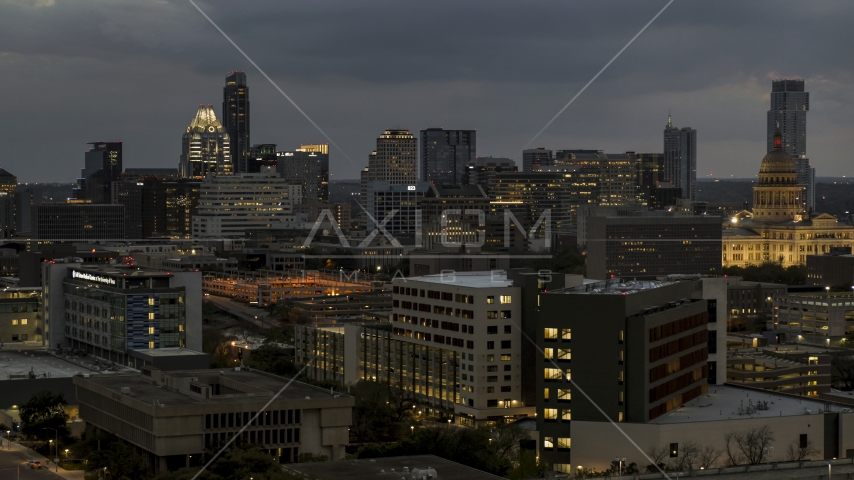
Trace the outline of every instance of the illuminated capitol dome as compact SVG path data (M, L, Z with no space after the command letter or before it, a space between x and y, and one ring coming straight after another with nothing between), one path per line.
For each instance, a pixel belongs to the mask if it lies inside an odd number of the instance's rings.
M232 160L230 152L230 137L218 119L211 105L200 105L196 114L182 137L182 153L179 166L182 177L203 177L210 173L219 174L232 174Z
M752 212L745 210L725 220L722 235L722 263L723 267L757 265L767 262L779 263L784 267L806 264L806 256L828 253L835 247L854 247L854 226L839 223L835 216L824 213L806 214L804 207L805 187L798 184L794 159L783 150L781 134L779 130L774 133L772 150L762 160L757 183L754 187Z

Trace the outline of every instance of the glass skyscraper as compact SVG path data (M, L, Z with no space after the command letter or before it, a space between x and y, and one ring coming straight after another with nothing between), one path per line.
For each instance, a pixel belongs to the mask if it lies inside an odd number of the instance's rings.
M445 130L441 128L429 128L420 130L420 139L421 181L428 182L438 185L462 185L466 165L476 158L476 130Z
M226 76L226 84L223 90L222 124L229 136L233 166L232 170L236 173L249 172L248 159L250 151L250 106L246 76L244 72L233 71Z

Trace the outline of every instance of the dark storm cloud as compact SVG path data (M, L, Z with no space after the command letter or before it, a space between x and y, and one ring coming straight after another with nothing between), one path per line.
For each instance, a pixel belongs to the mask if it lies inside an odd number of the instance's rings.
M478 153L519 158L522 146L664 5L665 1L487 1L445 2L337 1L299 2L238 0L197 2L355 161L353 165L333 150L333 178L356 178L381 129L392 126L478 128ZM0 1L0 72L4 81L1 164L24 181L70 181L78 175L86 142L105 138L125 141L125 166L175 166L180 152L180 136L199 103L221 104L223 76L227 70L244 69L249 74L252 108L252 142L277 142L284 148L323 139L187 1ZM700 171L721 176L752 176L765 149L765 121L771 77L805 77L812 96L808 124L808 151L820 176L849 174L852 93L851 51L854 46L847 23L854 13L854 4L843 2L762 2L677 0L536 142L552 148L659 151L668 109L678 125L699 129Z

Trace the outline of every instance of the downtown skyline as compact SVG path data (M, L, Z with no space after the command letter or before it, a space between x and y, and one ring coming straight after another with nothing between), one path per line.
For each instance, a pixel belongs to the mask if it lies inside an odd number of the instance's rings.
M478 155L514 158L520 165L524 145L666 2L591 4L546 2L489 9L478 3L461 6L445 32L430 30L444 10L438 4L416 19L413 6L390 11L385 3L356 6L331 2L322 6L197 3L345 152L330 148L331 180L357 179L379 131L400 126L414 131L431 127L478 130ZM93 2L80 7L44 0L25 4L0 3L5 35L9 40L0 64L9 88L19 93L6 99L0 165L24 182L71 182L77 175L87 141L123 141L127 167L176 167L180 153L180 138L199 103L218 105L226 72L245 70L252 93L252 143L294 144L327 142L188 2L137 3ZM698 178L755 177L754 159L765 151L765 128L772 78L804 78L812 97L809 116L810 158L819 177L848 175L848 143L851 136L851 67L834 55L854 42L844 38L843 20L854 8L832 1L815 5L717 3L713 5L676 1L531 145L544 147L649 152L662 152L661 132L670 110L677 125L689 125L698 131ZM780 36L777 26L791 23L798 18L801 29ZM19 27L33 22L42 25L41 39ZM563 19L578 19L576 30L565 28ZM58 33L68 36L66 42L56 42ZM89 32L84 28L89 23L101 26ZM453 26L471 25L463 33Z

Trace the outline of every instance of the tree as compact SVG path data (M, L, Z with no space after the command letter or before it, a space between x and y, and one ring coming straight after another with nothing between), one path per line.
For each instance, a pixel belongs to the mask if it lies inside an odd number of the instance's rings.
M756 428L752 428L739 432L730 432L724 435L726 446L725 451L729 465L755 464L759 464L765 461L771 446L775 440L773 432L767 425Z
M669 466L673 471L679 471L692 470L697 462L700 452L700 448L696 442L690 441L682 443L679 448L679 455L673 460Z
M21 431L29 437L45 441L54 437L69 438L69 433L66 423L69 418L64 409L67 404L63 394L55 394L47 390L36 392L26 403L21 405L20 414L22 428ZM56 429L56 433L52 430L46 429Z
M293 353L292 349L287 349L271 344L264 344L257 348L252 350L251 354L246 362L247 366L278 375L289 376L295 375L298 371L293 362Z
M848 391L854 390L854 356L847 352L835 352L831 354L832 380L833 384L837 385L841 390Z
M387 438L391 433L393 427L397 420L395 409L390 403L390 387L384 383L361 380L351 387L350 394L354 396L355 402L353 409L353 424L350 432L358 443L375 442Z
M704 446L699 452L698 459L698 463L699 467L703 469L707 469L714 468L720 458L722 454L722 451L711 446Z
M394 413L394 422L402 422L410 417L412 413L412 410L415 405L414 397L411 391L394 386L388 386L388 396L387 400Z
M136 453L133 447L126 444L115 441L109 444L105 449L93 451L86 458L87 470L91 472L101 470L105 470L111 480L136 480L150 477L149 465L146 458Z
M515 424L503 424L497 426L492 429L492 439L490 445L499 459L514 463L519 458L521 450L521 445L523 441L531 439L528 431Z
M210 354L210 362L211 368L221 368L235 365L233 360L234 352L231 342L235 337L226 335L222 330L203 331L203 352Z
M792 461L800 461L809 459L811 457L820 454L819 450L815 448L813 443L810 439L805 445L797 441L791 443L788 448L787 453L787 460Z
M297 480L298 478L283 471L273 457L263 451L257 446L232 446L215 460L206 470L199 475L198 480L222 480L239 479L270 480ZM201 468L199 467L181 469L175 472L164 472L156 476L154 480L191 480Z
M648 458L652 460L652 463L646 467L646 473L655 473L666 468L666 464L663 459L668 455L669 451L667 448L662 446L663 447L650 447L647 453Z

